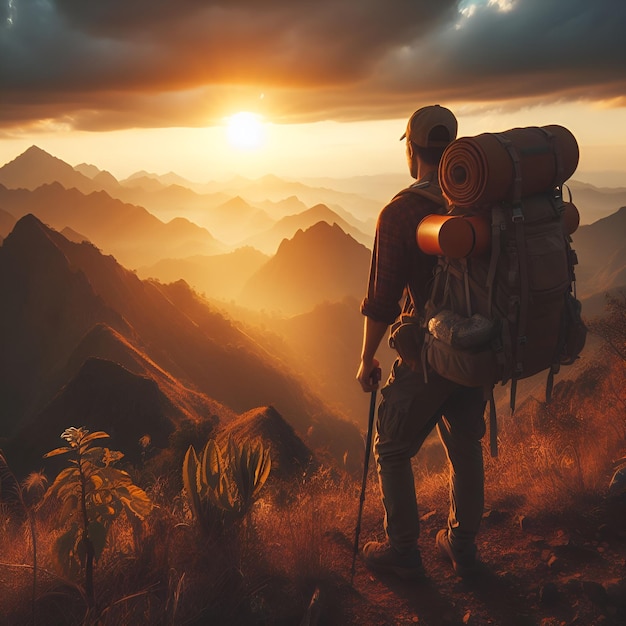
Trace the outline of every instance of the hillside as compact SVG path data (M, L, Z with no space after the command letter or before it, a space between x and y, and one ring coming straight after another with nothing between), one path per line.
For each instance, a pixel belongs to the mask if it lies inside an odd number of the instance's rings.
M578 295L591 305L586 309L586 314L597 314L602 312L597 307L598 297L590 301L592 297L626 285L626 245L623 235L626 231L626 207L622 207L620 210L589 225L583 225L573 234L573 246L578 256L579 264L576 268L577 290Z
M69 227L85 236L107 254L112 254L129 268L156 262L160 257L217 253L224 250L224 246L206 230L182 218L176 218L165 224L142 207L123 203L103 191L95 192L86 195L75 189L65 189L58 181L38 187L33 191L22 189L9 189L0 184L0 205L17 220L29 213L35 215L43 222L58 230Z
M82 192L87 194L102 188L89 178L63 161L53 156L36 146L31 146L30 148L10 162L0 167L0 184L9 188L33 190L46 184L58 183L67 189L75 188Z
M268 212L272 219L277 219L322 202L349 221L352 215L369 224L374 220L381 206L380 202L369 197L367 187L353 193L346 193L336 188L313 186L269 176L254 180L239 176L225 182L193 183L173 173L162 175L139 172L120 182L109 173L94 166L83 163L73 167L36 146L32 147L0 168L0 184L8 188L34 190L40 186L57 182L67 189L75 188L86 194L96 191L103 191L124 203L142 206L165 222L179 215L210 229L211 221L205 221L211 210L230 201L238 196L246 202ZM244 233L240 239L248 235Z
M243 247L228 253L205 256L192 256L187 258L175 259L165 258L152 265L138 268L136 273L142 278L155 278L163 282L175 282L182 279L200 293L205 294L207 298L215 300L230 300L239 294L244 285L257 270L270 258L266 255L252 247Z
M286 422L273 406L255 408L238 416L218 430L217 437L218 443L224 448L227 444L228 438L232 437L237 441L255 441L260 439L269 449L272 461L271 477L273 481L296 482L304 472L315 468L314 454L297 435L293 428Z
M335 302L349 296L360 298L364 292L369 269L370 251L348 235L336 224L331 226L325 222L319 222L305 231L299 230L292 239L283 241L274 256L253 275L243 289L237 301L257 310L278 311L288 316L309 311L317 304L324 301Z
M306 210L308 206L295 196L289 196L277 201L267 200L257 201L256 205L264 210L274 219L279 219L289 215L293 215Z
M613 213L626 205L626 188L601 188L585 183L572 180L566 184L571 190L573 201L581 213L581 224L590 224ZM565 194L567 198L567 190Z
M363 328L363 317L359 311L360 301L353 297L347 297L341 301L320 303L311 311L280 320L268 320L267 324L276 334L282 337L289 350L287 357L293 368L314 383L319 395L338 408L362 428L366 430L369 395L364 393L355 378L361 347ZM376 355L386 378L396 355L384 340Z
M0 238L2 239L6 237L11 231L15 225L16 221L14 216L8 212L0 208Z
M0 410L1 437L9 438L28 424L37 424L61 389L65 398L60 406L75 406L74 418L81 417L76 399L90 394L70 393L65 386L75 379L79 385L96 378L80 370L90 357L105 359L116 366L101 369L124 380L120 367L139 377L152 379L172 405L160 419L171 422L187 417L193 421L205 419L212 402L236 413L272 404L295 428L313 448L324 447L338 459L352 445L357 457L361 442L356 428L344 423L265 351L227 319L213 311L182 281L168 286L142 280L88 243L74 244L30 215L20 219L0 249L0 293L7 304L0 312L0 342L4 348L0 356L0 394L5 400ZM118 416L121 412L107 403L98 414L105 414L107 406ZM97 396L114 403L114 394L107 393ZM223 419L229 412L217 410ZM338 430L344 433L339 439L334 439ZM153 406L157 394L146 406Z
M373 241L373 232L367 235L354 224L358 222L354 218L349 222L323 204L318 204L299 213L286 216L279 220L269 229L244 239L241 244L249 245L269 254L275 254L281 242L285 239L291 239L298 230L306 230L319 222L324 221L331 225L336 223L347 234L365 246L371 248ZM366 224L361 224L362 228L367 228Z
M271 227L275 222L266 212L253 206L240 197L236 196L227 201L207 211L203 221L219 240L240 246L249 245L243 242L248 238Z
M239 177L221 187L222 191L231 195L240 195L249 202L254 203L259 201L268 200L276 202L294 195L308 206L322 203L343 216L342 212L346 211L363 220L375 218L381 207L379 203L364 196L354 193L346 193L323 187L312 187L297 181L287 181L273 175L267 175L255 180L249 180Z

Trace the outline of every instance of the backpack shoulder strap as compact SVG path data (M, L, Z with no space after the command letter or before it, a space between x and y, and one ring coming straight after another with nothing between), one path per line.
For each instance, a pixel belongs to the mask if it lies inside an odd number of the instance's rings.
M436 183L428 180L419 181L400 191L393 199L397 198L408 193L414 193L430 200L438 205L442 211L446 213L449 211L450 207L447 201L444 197L440 188Z

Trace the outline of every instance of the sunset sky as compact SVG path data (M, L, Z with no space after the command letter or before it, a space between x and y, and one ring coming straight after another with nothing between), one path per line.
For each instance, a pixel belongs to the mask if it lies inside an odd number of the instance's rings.
M226 177L234 173L255 177L268 173L294 177L406 172L403 145L398 142L408 116L418 107L435 102L451 107L458 116L460 136L529 125L561 124L572 130L582 148L577 178L598 184L626 185L626 1L617 0L319 0L314 2L291 0L149 0L86 2L82 0L0 0L0 166L34 144L74 165L87 161L122 178L142 169L157 173L173 171L199 182Z

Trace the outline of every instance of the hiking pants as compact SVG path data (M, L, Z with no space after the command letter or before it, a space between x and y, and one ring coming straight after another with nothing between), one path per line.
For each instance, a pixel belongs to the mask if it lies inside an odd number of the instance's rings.
M389 378L381 391L382 399L378 411L374 449L385 516L384 525L390 545L401 551L416 547L419 536L419 516L411 460L436 425L450 463L450 507L448 524L452 545L460 549L473 543L482 518L484 502L484 474L481 439L485 433L484 411L485 405L482 389L461 386L430 372L428 383L424 382L423 372L414 371L399 359L394 364Z

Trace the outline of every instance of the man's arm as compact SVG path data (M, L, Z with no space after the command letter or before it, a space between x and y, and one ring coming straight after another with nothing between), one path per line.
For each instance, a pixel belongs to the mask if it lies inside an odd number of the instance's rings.
M370 392L378 387L378 382L372 384L371 377L372 372L377 368L379 364L375 357L376 352L388 328L388 323L374 320L366 316L364 320L363 343L362 348L360 365L356 377L364 392Z

